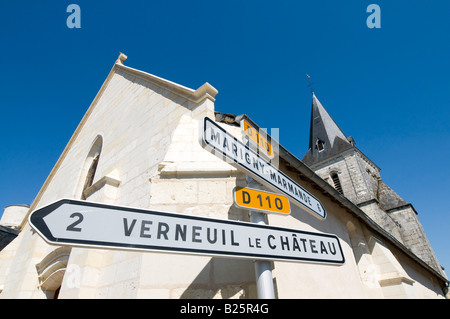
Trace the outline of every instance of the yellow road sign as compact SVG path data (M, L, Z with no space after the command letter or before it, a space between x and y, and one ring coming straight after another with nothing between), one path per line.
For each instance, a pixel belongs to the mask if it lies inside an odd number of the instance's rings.
M285 215L289 215L291 213L290 204L288 198L282 195L271 193L249 188L235 187L233 191L234 201L235 205L241 208L249 209L262 212L269 213L276 213Z
M263 136L259 133L257 129L252 126L248 121L244 120L243 121L243 128L244 132L248 138L258 145L258 150L262 153L269 157L271 160L274 156L274 154L272 146L270 142Z

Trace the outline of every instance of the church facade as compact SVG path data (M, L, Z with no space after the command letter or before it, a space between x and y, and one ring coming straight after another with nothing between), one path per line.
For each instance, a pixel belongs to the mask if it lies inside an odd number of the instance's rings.
M28 218L31 213L63 198L164 212L229 221L250 222L249 211L234 205L233 188L249 186L246 172L206 150L199 142L201 122L207 118L240 141L244 139L240 124L244 119L258 130L258 125L245 115L238 116L216 112L214 106L217 90L208 83L194 90L125 65L126 56L121 54L26 214L17 224L18 236L0 251L0 298L259 298L253 258L230 258L205 255L188 255L176 253L131 251L124 249L103 249L49 244L30 226ZM448 291L448 281L424 233L413 207L382 182L378 169L336 125L317 98L313 94L310 149L301 161L280 145L276 153L276 168L319 201L327 212L326 219L316 218L301 206L291 203L291 215L265 214L266 223L278 229L284 228L336 236L346 261L338 264L272 260L271 265L275 298L445 298ZM269 190L263 181L259 181L259 189Z

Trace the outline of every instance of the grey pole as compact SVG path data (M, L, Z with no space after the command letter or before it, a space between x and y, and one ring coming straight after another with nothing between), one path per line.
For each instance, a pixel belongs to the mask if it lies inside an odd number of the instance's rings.
M271 263L272 262L268 261L255 260L255 270L257 289L258 299L275 299L275 296ZM250 211L250 216L251 222L256 224L267 225L266 221L266 217L264 213L254 212L256 211ZM260 184L256 183L249 177L247 177L247 185L255 189L260 189Z

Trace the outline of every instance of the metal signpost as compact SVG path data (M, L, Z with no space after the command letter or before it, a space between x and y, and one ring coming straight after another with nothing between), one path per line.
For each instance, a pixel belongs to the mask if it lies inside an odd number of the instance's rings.
M271 212L285 214L290 214L290 209L289 200L284 196L260 191L261 185L255 181L249 176L247 176L247 186L252 186L257 189L245 188L234 188L233 195L234 202L237 207L250 209L249 214L251 222L262 225L267 225L266 214ZM269 160L270 164L273 159L277 161L272 144L272 139L267 140L267 134L265 134L252 125L248 120L244 119L239 122L243 136L243 142L259 155ZM273 281L272 266L270 261L254 260L258 299L275 299L275 291ZM275 208L272 208L272 202L276 202Z
M284 215L289 215L291 212L288 198L282 195L267 192L259 190L259 184L256 183L249 178L248 179L248 185L252 185L257 189L238 187L234 188L233 193L234 203L237 207L250 210L250 217L252 222L261 225L266 225L266 218L265 214L270 213L274 213ZM271 266L271 262L256 260L255 263L255 269L258 297L261 299L275 299L275 292L273 284L273 279Z
M257 294L259 299L275 299L275 291L273 283L272 266L270 261L255 260L254 264L255 270L257 289ZM254 208L249 211L251 222L256 224L263 225L267 225L266 218L267 212L261 212L258 208L255 212ZM259 190L261 186L249 177L247 177L247 185L251 186L256 188L255 193L259 192L258 196L263 194ZM289 214L290 212L290 205L289 207ZM250 188L245 188L248 190ZM243 195L246 193L242 193ZM236 199L235 202L236 205Z
M265 156L270 160L275 157L272 145L270 141L246 120L241 121L241 128L249 144L253 143L252 147L241 142L209 118L205 117L200 127L200 142L202 147L234 166L244 171L247 175L247 185L259 188L259 184L254 182L252 178L273 190L278 191L286 195L296 204L319 219L326 219L326 213L322 204L311 194L261 156ZM250 209L250 216L253 223L260 225L266 225L265 213L272 212L290 215L289 200L286 206L285 196L264 192L259 190L235 188L233 193L235 205L242 208ZM274 298L273 280L270 262L255 260L255 266L258 294L258 298ZM272 199L276 208L272 208Z

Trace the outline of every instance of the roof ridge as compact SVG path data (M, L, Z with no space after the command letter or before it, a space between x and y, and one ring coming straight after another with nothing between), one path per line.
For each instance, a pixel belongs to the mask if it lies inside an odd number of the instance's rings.
M219 91L206 81L205 83L195 90L174 82L152 74L147 72L124 65L123 63L128 57L122 53L120 53L119 57L115 63L115 66L122 69L130 72L134 75L145 79L150 81L154 84L165 89L169 90L175 94L180 95L189 100L197 104L207 98L214 102L218 92Z

